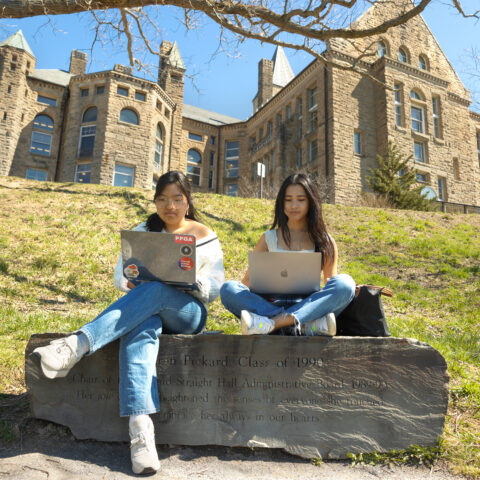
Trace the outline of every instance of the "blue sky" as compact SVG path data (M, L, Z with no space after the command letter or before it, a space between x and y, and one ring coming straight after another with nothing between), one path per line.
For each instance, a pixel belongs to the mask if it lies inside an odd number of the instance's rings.
M192 31L186 31L181 23L182 11L172 7L161 7L158 28L161 39L177 42L189 74L194 76L194 82L186 79L184 99L185 103L215 111L241 119L247 119L252 113L252 100L257 90L257 63L262 58L271 58L276 47L247 39L237 51L227 55L221 52L212 56L217 51L219 31L218 26L204 16L201 20L202 26ZM128 56L119 45L102 47L98 44L91 53L93 35L89 13L14 20L0 19L0 41L21 28L37 59L37 69L58 68L68 70L70 53L74 48L88 53L90 61L87 68L89 72L111 69L115 63L128 64ZM467 49L480 49L480 24L472 19L462 19L451 7L437 0L426 9L423 16L440 45L466 85L471 91L480 90L480 79L476 84L468 77L469 66ZM307 53L285 50L295 75L299 72L313 59ZM466 5L473 5L477 0L467 0ZM150 57L149 61L156 64L157 60Z

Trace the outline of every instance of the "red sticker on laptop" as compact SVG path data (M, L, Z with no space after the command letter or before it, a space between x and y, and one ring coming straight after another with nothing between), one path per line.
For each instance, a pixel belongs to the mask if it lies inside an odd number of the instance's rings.
M179 267L184 270L189 271L193 269L194 265L194 263L192 259L188 257L181 257L179 260Z
M193 245L195 241L195 237L192 235L175 235L174 240L175 243L190 244L192 244Z
M125 276L128 278L137 278L139 274L139 272L138 268L135 264L131 264L124 268L124 270Z

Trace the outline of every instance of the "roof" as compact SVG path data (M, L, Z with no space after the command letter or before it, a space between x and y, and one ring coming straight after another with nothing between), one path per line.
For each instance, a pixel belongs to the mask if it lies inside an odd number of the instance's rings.
M187 118L205 123L216 126L226 125L235 123L244 122L242 120L218 113L209 111L204 109L186 104L184 104L183 107L182 116Z
M59 85L66 87L69 83L71 78L73 75L65 71L56 69L35 69L30 75L30 77L43 81Z
M17 48L25 51L35 58L35 56L32 51L25 38L21 30L19 30L15 33L2 42L1 41L0 46L9 46Z
M176 42L175 41L169 55L169 62L171 66L185 70L185 66L180 54L178 47Z
M292 70L282 47L278 45L271 60L274 62L273 75L273 84L279 86L284 87L294 78L294 74Z

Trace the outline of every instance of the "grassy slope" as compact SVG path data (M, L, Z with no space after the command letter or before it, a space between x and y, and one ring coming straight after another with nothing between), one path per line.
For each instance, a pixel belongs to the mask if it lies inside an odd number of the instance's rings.
M445 437L444 455L454 470L472 476L480 474L480 217L325 205L325 216L329 227L339 246L339 270L351 274L358 283L371 283L390 286L397 295L384 303L393 335L412 337L428 342L445 356L451 376L451 399ZM72 330L91 319L120 295L112 286L112 273L119 250L118 230L139 224L153 208L150 191L90 185L41 183L9 177L0 177L0 363L0 392L24 392L23 369L23 353L26 342L32 333ZM224 249L226 278L240 278L246 264L247 252L271 222L272 202L253 199L237 199L216 195L199 194L196 198L205 222L218 233ZM239 333L238 323L216 302L212 305L210 329L220 328L229 333Z

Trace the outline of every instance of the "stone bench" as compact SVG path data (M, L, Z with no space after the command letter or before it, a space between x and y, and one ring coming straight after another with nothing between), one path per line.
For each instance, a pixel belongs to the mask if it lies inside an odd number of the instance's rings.
M404 338L247 336L231 335L162 335L157 367L162 412L152 416L155 424L156 440L158 444L248 446L280 448L299 456L338 459L352 453L404 449L411 445L433 446L443 431L448 401L448 377L445 361L439 352L427 344ZM68 426L76 438L106 441L128 441L128 421L118 416L118 341L79 362L64 379L48 380L42 375L37 361L28 355L35 349L62 334L32 335L26 349L26 380L33 416Z

